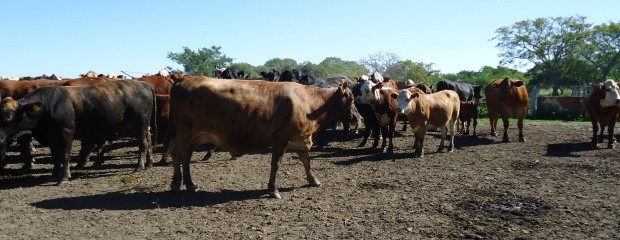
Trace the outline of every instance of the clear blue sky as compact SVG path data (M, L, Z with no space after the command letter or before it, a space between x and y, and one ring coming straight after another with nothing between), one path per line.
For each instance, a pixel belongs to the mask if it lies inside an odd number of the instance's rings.
M434 64L434 68L444 73L455 73L462 70L477 70L486 65L496 67L499 63L497 43L491 40L498 28L512 25L518 21L543 17L565 17L579 15L587 17L587 22L597 24L620 20L620 1L616 0L514 0L430 0L426 1L406 0L383 0L379 1L357 0L264 0L247 1L223 0L181 1L106 0L102 1L75 0L2 0L0 6L0 76L31 76L54 73L66 77L75 77L90 70L106 74L112 72L119 74L121 70L144 73L153 73L166 66L182 68L166 57L168 52L180 52L184 46L196 50L203 47L221 46L223 53L239 62L261 65L271 58L292 58L299 63L309 61L317 64L327 57L338 57L344 60L356 61L378 52L394 52L403 59Z

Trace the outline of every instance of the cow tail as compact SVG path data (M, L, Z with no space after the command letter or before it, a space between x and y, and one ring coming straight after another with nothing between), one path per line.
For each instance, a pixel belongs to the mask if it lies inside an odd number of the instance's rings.
M157 117L157 113L156 96L155 91L153 87L150 87L152 99L152 112L151 116L150 121L151 128L153 133L151 139L153 147L154 146L156 146L158 138L158 132L156 119Z

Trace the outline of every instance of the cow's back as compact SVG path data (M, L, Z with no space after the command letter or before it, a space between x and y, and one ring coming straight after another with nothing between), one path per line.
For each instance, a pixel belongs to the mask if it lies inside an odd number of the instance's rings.
M451 90L443 90L438 92L430 94L420 94L419 97L418 104L420 108L424 109L424 110L428 116L424 116L430 121L432 125L439 127L439 126L443 126L449 121L456 121L458 118L460 107L460 102L459 97L457 93Z

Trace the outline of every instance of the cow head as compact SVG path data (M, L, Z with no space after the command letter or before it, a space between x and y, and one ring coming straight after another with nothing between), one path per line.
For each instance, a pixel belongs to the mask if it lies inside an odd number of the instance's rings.
M360 95L356 97L355 101L359 103L366 104L374 104L379 98L379 94L377 88L376 89L377 84L376 84L371 81L366 81L363 83L361 83L360 91Z
M354 98L353 94L351 90L348 86L348 82L344 79L343 82L338 88L338 92L343 95L341 102L345 107L345 109L344 114L345 112L344 120L356 124L360 124L362 118L357 109L354 103Z
M35 128L42 112L42 102L37 102L22 104L9 97L0 101L0 144L2 144L9 138L20 132L27 130L31 130Z
M500 92L499 96L499 100L503 105L506 96L515 91L515 89L513 88L524 86L524 82L521 80L515 79L505 78L498 84L494 84L493 86L494 88L498 88Z
M408 115L411 111L415 111L415 106L411 106L411 101L418 97L421 91L416 91L412 93L411 91L407 90L402 90L398 95L394 93L390 95L393 98L398 100L397 111L402 114Z
M611 79L609 79L604 82L600 86L604 92L604 97L600 101L600 105L603 107L607 107L616 106L620 105L620 92L619 94L620 89L616 82Z

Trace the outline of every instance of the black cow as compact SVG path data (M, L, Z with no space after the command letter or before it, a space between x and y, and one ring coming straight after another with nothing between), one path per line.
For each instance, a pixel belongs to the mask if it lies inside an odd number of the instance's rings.
M237 79L239 78L237 72L231 67L227 67L229 68L215 68L217 69L213 71L214 75L218 78L229 79Z
M472 84L462 81L441 80L436 84L435 93L444 90L452 90L456 92L459 96L460 101L477 101L481 98L481 94L480 96L482 86L476 84Z
M78 157L78 164L83 165L95 146L100 145L107 140L122 136L136 137L139 142L139 151L137 171L153 166L152 145L149 126L156 132L156 122L155 93L153 87L145 82L126 80L118 80L97 85L78 87L70 87L52 86L39 88L18 100L7 98L0 102L0 144L4 143L9 138L23 131L30 130L34 138L42 144L49 146L54 162L53 176L59 178L58 185L70 180L70 155L73 139L81 140L82 148ZM30 151L24 151L21 155L31 155Z
M291 70L285 70L281 73L280 77L280 81L285 82L285 81L292 82L299 82L300 80L300 75L301 75L300 71L296 70L297 69L293 69Z

